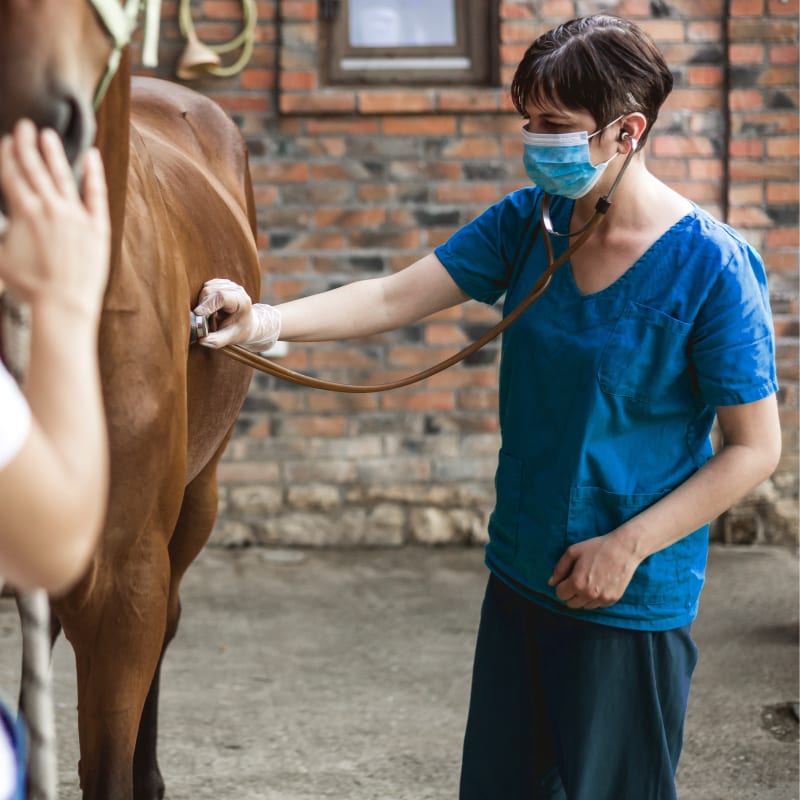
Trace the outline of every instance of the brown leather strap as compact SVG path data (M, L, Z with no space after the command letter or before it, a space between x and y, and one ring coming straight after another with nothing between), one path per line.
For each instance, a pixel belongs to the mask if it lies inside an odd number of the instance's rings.
M541 225L547 250L549 265L526 296L511 312L474 342L454 355L420 372L392 382L372 385L348 385L315 378L297 372L237 345L229 345L221 348L226 355L261 372L304 386L343 393L371 393L387 391L407 386L430 377L459 362L473 353L495 338L507 328L541 296L549 284L555 271L589 238L603 218L605 211L596 211L576 241L560 256L554 260L551 241L545 227Z

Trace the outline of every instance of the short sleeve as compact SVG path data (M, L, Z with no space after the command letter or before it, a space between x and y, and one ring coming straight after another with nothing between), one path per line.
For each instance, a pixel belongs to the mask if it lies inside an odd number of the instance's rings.
M527 188L513 193L485 211L478 217L455 233L448 241L434 250L435 254L461 289L472 298L488 304L494 304L506 290L515 264L519 261L519 252L524 245L535 237L538 226L538 190Z
M761 399L777 391L774 336L765 269L760 257L749 245L742 243L720 271L697 317L691 347L692 359L700 395L706 403L716 406L743 404Z
M27 437L31 422L31 414L28 404L14 380L2 364L0 364L0 469L4 468L18 453Z

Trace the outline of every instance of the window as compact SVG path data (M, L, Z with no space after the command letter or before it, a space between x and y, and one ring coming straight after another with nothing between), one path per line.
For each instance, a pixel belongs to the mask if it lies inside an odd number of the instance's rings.
M325 74L328 85L390 85L394 84L433 85L494 85L497 80L497 15L496 0L320 0L323 26Z

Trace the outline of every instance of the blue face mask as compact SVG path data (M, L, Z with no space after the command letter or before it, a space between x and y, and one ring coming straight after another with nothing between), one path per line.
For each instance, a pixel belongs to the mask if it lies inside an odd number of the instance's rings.
M620 120L621 116L607 125L591 134L585 131L560 134L548 134L532 133L527 130L527 126L523 127L524 154L523 161L528 176L536 185L549 194L574 199L582 197L590 191L599 179L608 165L619 153L614 154L610 159L597 165L591 163L589 149L589 140Z

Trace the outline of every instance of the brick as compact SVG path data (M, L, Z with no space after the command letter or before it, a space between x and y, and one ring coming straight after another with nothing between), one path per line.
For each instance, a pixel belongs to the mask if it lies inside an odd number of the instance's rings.
M731 160L729 168L729 175L732 180L774 180L797 179L798 170L796 165L779 162L740 160Z
M386 220L387 213L385 209L372 208L370 209L318 209L314 214L314 224L316 228L333 227L343 228L360 227L371 227L382 225Z
M309 169L307 164L301 163L295 163L277 162L275 163L261 163L251 164L250 169L252 178L255 182L274 183L306 181L309 179Z
M667 42L680 42L684 41L686 32L684 23L680 20L658 19L650 19L639 22L640 27L649 33L658 43Z
M688 175L691 180L702 180L717 181L722 179L723 175L723 165L721 161L717 159L702 159L697 158L689 160L688 167Z
M764 104L763 94L759 91L754 89L736 89L729 92L729 100L731 111L744 110L751 110L763 108Z
M697 136L691 137L667 136L656 136L652 141L651 146L654 156L661 157L713 156L714 148L711 142L706 138Z
M354 112L356 108L356 96L354 92L341 90L328 90L311 94L281 92L279 100L279 105L281 112L286 114L299 113L337 113Z
M798 256L797 249L794 248L790 251L776 252L775 251L763 253L765 264L770 274L777 272L784 272L794 277L798 270ZM791 309L794 315L797 316L797 300L795 299L793 308Z
M410 117L388 117L382 121L382 130L386 135L397 136L452 136L456 134L457 124L455 116L451 115L421 115Z
M732 41L750 41L766 43L782 41L796 43L797 39L798 27L797 23L777 19L773 20L767 18L755 20L731 18L729 22L729 34Z
M459 89L461 90L440 90L436 95L436 110L450 112L491 112L496 111L500 108L505 92L497 89L480 90L476 89L470 90Z
M761 205L764 201L764 186L762 182L752 183L743 183L739 182L734 184L730 189L729 194L729 200L732 206L749 205Z
M379 118L371 118L311 118L306 123L306 129L309 135L335 135L358 136L376 135L379 131Z
M648 164L649 169L658 177L663 180L669 182L675 179L682 179L688 176L688 164L686 159L676 159L660 158L654 160Z
M800 231L796 228L774 228L766 232L765 244L769 248L777 248L788 247L797 248L800 244Z
M360 113L385 113L389 114L398 113L402 114L431 112L435 107L435 93L430 90L399 90L368 89L356 91L357 108Z
M520 19L511 21L503 21L499 30L501 43L505 44L512 43L510 44L520 43L528 45L541 33L541 24L538 20L530 19ZM543 0L543 3L554 2L561 3L568 7L572 5L568 0Z
M230 114L245 111L261 111L265 112L270 110L270 100L266 93L259 93L254 95L244 94L220 95L215 98L219 105Z
M447 184L434 188L433 197L437 202L446 204L467 202L487 205L498 201L501 195L494 185L471 184Z
M278 464L263 461L255 462L241 462L235 463L223 461L218 466L217 475L219 482L242 483L275 483L280 477Z
M790 17L797 19L800 8L800 3L796 0L768 0L767 5L767 10L770 17Z
M447 158L464 159L496 158L499 154L498 141L492 138L468 137L454 140L451 144L447 145L443 150L442 155Z
M280 80L279 82L281 91L308 91L318 89L318 74L316 70L282 70L280 74Z
M766 199L768 203L773 204L797 205L800 200L800 188L797 183L772 181L767 184L766 191Z
M734 140L729 143L728 151L731 157L756 158L762 157L764 153L764 142L760 139L755 140Z
M541 0L539 17L544 20L555 20L561 22L574 16L574 4L569 0ZM549 23L546 27L552 27Z
M381 398L381 408L388 410L399 410L420 412L429 411L449 411L455 409L455 399L452 392L446 391L439 392L427 391L421 391L404 396L389 393Z
M689 86L721 86L723 79L723 71L721 67L703 66L689 67L686 72Z
M774 64L798 64L798 53L800 49L796 44L791 45L774 45L770 47L768 53L769 59L769 63Z
M624 18L637 20L646 19L651 16L651 5L649 0L621 0L615 9L614 13Z
M761 209L753 207L747 207L743 208L730 208L727 222L734 227L740 227L749 228L768 227L772 224L769 216Z
M283 20L296 21L294 20L311 21L317 19L317 11L318 3L313 0L280 0L280 6L281 16Z
M721 106L721 99L720 92L715 89L698 88L684 89L674 89L667 101L669 108L674 108L686 111L694 111L710 109L718 110ZM759 109L762 103L759 103Z
M778 86L797 87L797 68L781 66L769 68L762 70L757 81L759 86Z
M460 345L469 343L467 338L463 330L460 326L452 324L448 325L440 324L430 324L425 327L424 339L426 343L434 345Z
M777 138L768 138L766 144L768 158L789 158L796 159L800 153L800 140L796 137L781 137Z
M503 20L529 18L535 16L533 5L528 3L522 4L515 2L501 2L499 9L499 17Z
M762 65L765 60L765 49L763 45L754 43L732 43L729 50L731 63L735 65L750 65L748 64Z
M689 41L718 42L722 40L722 26L720 22L716 21L702 21L698 22L690 22L687 27L687 33Z
M737 18L746 17L760 17L764 14L765 0L731 0L730 7L730 15Z

